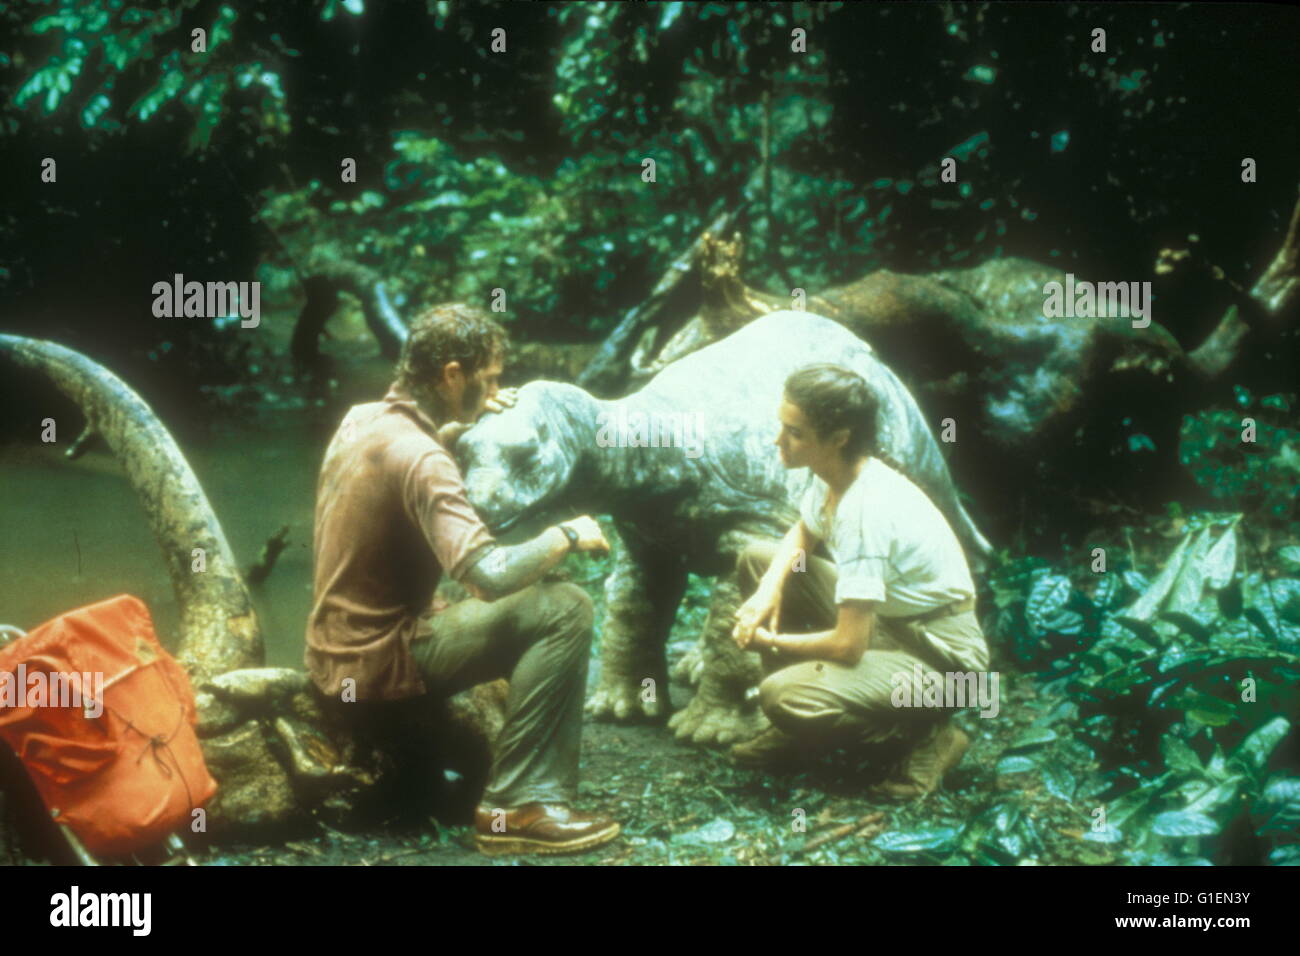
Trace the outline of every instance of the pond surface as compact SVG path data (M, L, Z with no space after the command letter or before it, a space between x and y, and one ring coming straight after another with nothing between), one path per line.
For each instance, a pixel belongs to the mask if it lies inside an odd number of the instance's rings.
M0 445L0 622L30 629L62 613L126 592L142 599L150 610L162 642L173 649L178 641L179 609L157 544L137 495L113 455L100 444L73 462L63 456L80 423L59 423L59 442ZM216 422L184 439L174 434L220 521L241 569L256 561L266 540L283 525L289 525L288 544L265 583L251 589L263 629L267 665L302 667L305 622L311 605L312 527L316 481L324 450L334 426L352 403L381 399L392 371L392 364L368 356L351 364L331 408L261 409L254 420Z

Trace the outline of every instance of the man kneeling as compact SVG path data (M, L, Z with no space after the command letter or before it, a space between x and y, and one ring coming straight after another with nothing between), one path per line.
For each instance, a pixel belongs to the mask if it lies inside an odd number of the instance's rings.
M511 392L498 392L506 333L482 311L457 305L432 308L413 322L392 388L382 401L352 407L328 447L318 483L314 540L315 599L307 630L306 667L320 691L361 723L385 712L390 702L423 696L442 698L502 676L509 679L506 722L497 739L491 775L476 816L477 842L484 852L566 853L589 849L616 837L620 828L615 821L569 808L577 789L583 704L593 620L591 600L576 585L536 583L571 551L609 550L597 523L586 515L549 529L517 547L497 544L466 498L461 475L449 450L456 435L485 412L513 403ZM437 585L444 572L477 596L451 606L430 606Z
M943 516L922 490L875 455L877 401L862 378L851 370L833 365L814 365L795 372L786 382L777 443L785 467L808 467L815 477L800 506L800 518L780 542L756 543L742 553L739 564L740 587L749 596L739 610L733 636L739 646L760 651L766 676L760 687L760 705L775 727L731 751L738 764L773 767L821 749L893 744L906 752L892 777L879 786L878 794L910 798L931 792L960 760L969 742L945 710L895 706L895 701L922 702L927 674L946 671L979 672L988 668L988 648L974 613L974 586L959 543ZM834 563L811 554L824 541Z

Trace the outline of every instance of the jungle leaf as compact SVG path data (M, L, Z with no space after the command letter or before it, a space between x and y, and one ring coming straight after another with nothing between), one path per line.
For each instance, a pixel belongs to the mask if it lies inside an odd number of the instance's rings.
M1272 780L1265 788L1255 809L1256 814L1260 816L1269 815L1269 819L1260 827L1261 831L1272 831L1295 832L1300 829L1300 778L1289 777Z
M1206 527L1197 532L1181 561L1181 566L1177 571L1166 602L1169 611L1185 611L1199 603L1203 592L1206 576L1204 562L1209 549L1210 528Z
M1216 590L1224 588L1233 578L1237 559L1237 542L1236 525L1241 516L1237 515L1232 521L1228 528L1208 551L1201 562L1206 586Z
M1001 775L1033 771L1037 766L1036 761L1028 757L1020 756L1007 756L999 760L996 769L996 773Z
M1183 809L1188 812L1207 814L1212 811L1230 802L1238 794L1242 777L1235 777L1224 783L1208 787L1187 803Z
M960 832L955 827L936 827L905 831L896 831L883 834L873 841L873 845L886 852L911 853L926 851L941 852L954 848Z
M1197 692L1187 695L1184 705L1187 709L1187 716L1196 720L1205 725L1214 727L1225 726L1230 723L1235 714L1235 708L1230 704L1217 697Z
M1042 768L1042 777L1045 788L1048 792L1061 799L1067 801L1072 801L1077 784L1076 779L1071 771L1055 763L1049 763Z
M1153 648L1159 649L1165 643L1155 628L1149 621L1124 615L1115 616L1114 620Z
M1169 734L1162 739L1162 749L1168 769L1177 773L1196 774L1202 774L1203 770L1201 762L1189 745L1182 739Z
M1063 575L1046 574L1036 580L1030 590L1025 609L1026 619L1037 632L1042 633L1051 629L1049 624L1065 609L1070 597L1072 586L1068 578Z
M1254 731L1245 739L1233 754L1233 759L1240 761L1257 773L1263 769L1274 750L1290 731L1290 723L1286 718L1279 716Z
M1058 735L1052 730L1045 728L1031 728L1012 742L1004 753L1033 749L1043 746L1058 739Z
M1270 864L1277 866L1300 866L1300 844L1291 844L1275 848L1270 854L1269 859Z
M1182 567L1183 560L1192 537L1190 533L1184 536L1166 562L1164 567L1157 577L1137 599L1123 611L1126 617L1142 620L1149 619L1162 604L1174 584Z
M1217 822L1204 814L1182 810L1162 812L1155 819L1152 825L1153 832L1167 836L1204 836L1218 834L1220 827Z

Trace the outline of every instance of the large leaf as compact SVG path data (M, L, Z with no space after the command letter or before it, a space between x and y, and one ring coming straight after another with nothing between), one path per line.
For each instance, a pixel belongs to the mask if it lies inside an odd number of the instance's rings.
M1211 632L1209 628L1187 613L1175 611L1165 611L1158 614L1159 619L1173 624L1178 627L1181 631L1190 635L1198 641L1205 642L1209 637Z
M1210 530L1207 526L1198 531L1181 560L1181 565L1171 586L1165 608L1170 611L1186 611L1196 606L1201 599L1206 579L1206 574L1203 562L1209 550Z
M1206 552L1201 564L1206 586L1216 590L1224 588L1232 581L1237 561L1237 541L1236 526L1241 517L1236 515L1218 541Z
M1005 753L1034 749L1045 745L1058 739L1058 735L1053 731L1047 728L1031 728L1024 733L1017 737L1006 749Z
M1194 691L1184 696L1180 704L1186 708L1188 717L1208 726L1216 727L1228 725L1235 715L1236 711L1233 705L1217 697Z
M1162 740L1161 745L1167 768L1179 774L1199 774L1203 773L1202 763L1190 746L1184 740L1167 733Z
M1036 761L1029 757L1013 755L1001 758L996 767L996 773L1001 775L1035 771L1038 765Z
M1103 574L1093 594L1093 602L1103 610L1109 610L1118 600L1121 591L1122 581L1120 576L1113 574Z
M1043 766L1041 773L1046 791L1063 800L1070 802L1073 798L1077 783L1074 774L1064 767L1054 762Z
M1057 617L1065 610L1070 598L1072 586L1068 578L1063 575L1046 574L1036 580L1030 590L1026 604L1025 612L1026 620L1039 635L1053 629L1052 625Z
M1163 812L1156 816L1151 828L1155 833L1166 836L1205 836L1214 835L1219 832L1220 826L1215 820L1201 813L1180 810Z
M1231 801L1238 795L1242 779L1239 775L1223 783L1207 787L1187 803L1183 808L1186 812L1208 814Z
M911 853L927 851L942 852L952 849L955 845L960 831L953 827L934 827L907 831L895 831L882 834L873 841L873 845L886 852Z
M1254 731L1244 739L1233 755L1233 759L1237 760L1255 772L1261 771L1278 745L1290 733L1290 723L1286 718L1278 716Z
M1165 642L1157 630L1149 621L1124 615L1116 615L1113 620L1152 647L1159 649Z
M1193 534L1187 533L1180 541L1157 577L1137 599L1124 610L1124 616L1141 620L1149 619L1161 606L1177 578L1182 566L1182 562Z
M1260 827L1260 831L1270 831L1295 832L1300 831L1300 778L1289 777L1272 780L1265 788L1255 809L1256 815L1269 817Z

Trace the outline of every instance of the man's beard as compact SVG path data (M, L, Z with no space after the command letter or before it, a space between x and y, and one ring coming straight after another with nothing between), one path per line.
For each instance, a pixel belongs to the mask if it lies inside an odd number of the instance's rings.
M408 386L409 391L417 403L434 422L441 425L453 420L452 410L447 402L434 388L422 386ZM478 408L484 390L483 386L472 378L466 380L465 390L461 397L459 412L461 417L454 420L472 421L477 417L474 413Z
M475 421L484 390L484 386L471 377L466 383L465 389L461 397L461 407L462 417L461 421Z

